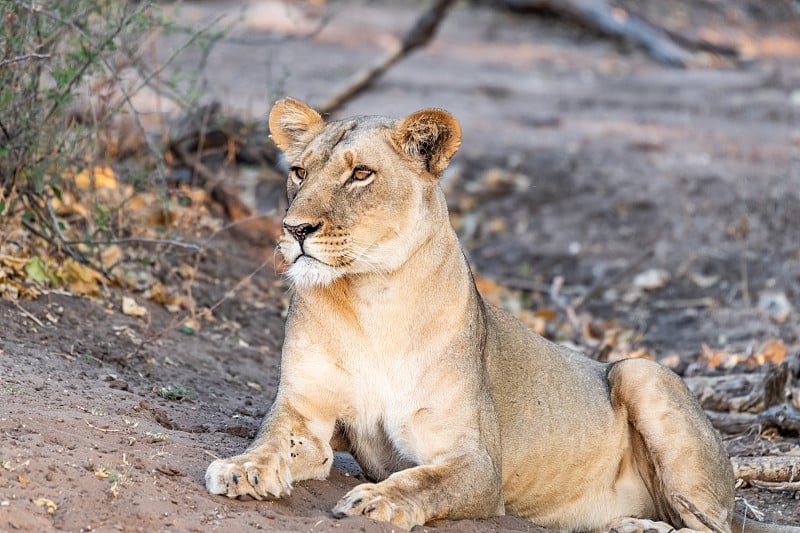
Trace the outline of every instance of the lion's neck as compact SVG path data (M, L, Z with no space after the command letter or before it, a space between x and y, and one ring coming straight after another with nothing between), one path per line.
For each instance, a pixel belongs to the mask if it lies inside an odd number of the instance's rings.
M472 293L468 266L458 243L456 235L448 223L442 223L409 257L399 268L390 273L368 274L341 278L326 286L310 288L297 295L308 304L325 302L325 307L340 316L354 322L367 334L380 333L386 328L393 328L398 331L426 322L444 325L451 320L455 322L467 311Z

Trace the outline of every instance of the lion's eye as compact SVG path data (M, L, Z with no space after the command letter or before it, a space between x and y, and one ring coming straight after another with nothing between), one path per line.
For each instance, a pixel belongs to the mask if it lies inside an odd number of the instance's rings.
M359 167L354 170L352 175L352 179L358 181L362 181L368 179L373 173L373 171L365 167Z
M291 172L294 178L298 181L302 181L306 176L306 171L304 168L295 166L291 168Z

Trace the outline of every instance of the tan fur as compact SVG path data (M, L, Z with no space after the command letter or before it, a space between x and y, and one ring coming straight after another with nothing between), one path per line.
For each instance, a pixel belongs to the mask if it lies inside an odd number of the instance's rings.
M338 516L361 514L406 528L438 518L481 518L511 512L560 531L614 531L621 533L674 528L709 529L679 504L675 495L684 496L725 531L730 531L733 514L733 477L730 463L715 431L678 376L654 363L634 359L605 366L541 338L504 312L486 304L478 293L450 222L438 179L460 144L460 125L443 110L422 110L400 121L379 117L363 117L325 123L315 111L293 99L277 102L269 118L272 135L293 168L287 184L290 204L279 246L295 289L287 320L278 394L255 442L242 455L215 461L207 468L206 485L211 493L259 498L288 496L295 481L328 476L335 446L352 453L373 483L361 484L345 495L332 511Z

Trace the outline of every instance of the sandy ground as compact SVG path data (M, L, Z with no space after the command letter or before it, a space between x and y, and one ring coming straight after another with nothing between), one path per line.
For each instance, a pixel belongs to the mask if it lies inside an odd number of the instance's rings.
M585 307L592 315L635 327L658 358L676 354L688 361L696 359L702 343L742 351L778 337L795 353L800 347L798 312L776 320L776 294L797 308L800 291L800 121L800 33L780 14L764 14L756 25L749 2L704 2L673 23L686 31L711 33L741 46L747 58L735 63L698 55L697 67L679 71L654 64L637 50L602 39L560 21L511 15L493 9L458 4L431 45L396 66L373 89L348 104L341 114L382 114L401 116L423 107L445 107L461 120L465 140L445 180L456 225L477 273L510 285L528 283L531 306L546 305L547 288L556 276L563 276L568 298L623 271L646 250L654 254L634 271L609 285ZM231 501L205 493L203 473L211 458L244 450L275 394L287 287L269 267L243 283L274 251L221 234L201 264L192 292L198 305L211 306L237 287L197 332L169 328L174 315L134 294L149 311L148 319L122 315L119 291L99 302L52 292L33 302L0 304L0 531L198 531L233 530L306 531L392 531L393 527L358 518L335 520L328 509L362 477L348 456L337 457L330 480L298 483L291 498L273 502ZM318 104L407 27L421 6L415 3L332 3L333 18L311 39L300 37L315 28L323 12L272 2L197 2L182 5L179 17L193 27L224 13L233 28L207 59L205 92L231 112L263 117L276 97L285 93ZM800 525L795 494L740 490L739 510L747 499L773 521ZM511 516L482 521L443 522L416 529L449 532L539 530L536 526ZM154 258L149 273L172 284L186 257L172 251ZM670 272L670 281L651 293L631 291L632 276L653 267ZM157 53L167 56L181 36L163 36ZM200 55L191 49L179 64L189 69ZM275 207L257 194L250 200L264 211Z

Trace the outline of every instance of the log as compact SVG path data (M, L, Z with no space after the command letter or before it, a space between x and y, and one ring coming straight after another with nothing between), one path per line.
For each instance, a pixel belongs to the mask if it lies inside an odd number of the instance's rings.
M772 483L800 483L800 456L786 456L767 456L745 457L741 456L731 457L731 461L736 479L740 479L748 483L754 481Z
M729 374L731 375L709 377L705 376L684 378L685 383L698 400L704 409L715 411L744 412L757 410L762 399L762 384L765 376L761 374Z
M788 404L784 404L771 407L758 415L759 422L766 427L776 427L781 430L786 431L791 431L800 432L800 412L792 406Z
M768 408L786 403L793 396L792 389L795 379L798 375L798 369L800 366L800 358L797 353L788 357L777 366L769 370L763 382L763 401L765 408Z
M777 491L800 491L800 481L792 482L764 482L753 480L751 483L753 487L762 489L766 490Z
M771 408L786 405L794 397L793 386L798 375L798 355L794 354L783 361L776 367L771 368L764 374L734 374L710 377L705 376L683 378L686 384L705 409L716 411L745 412L762 412ZM777 410L767 417L779 415L781 410ZM795 417L789 412L789 420Z
M688 65L690 57L688 52L669 37L668 32L618 7L610 5L607 0L501 0L507 8L517 11L545 11L575 21L583 26L607 36L624 39L644 48L650 57L662 64L682 68Z
M732 413L709 410L704 411L714 427L719 431L726 434L738 434L746 432L751 428L759 424L758 415L749 413Z
M775 428L782 432L800 432L800 412L788 403L783 405L775 406L760 413L733 413L705 410L706 414L714 427L721 432L729 434L736 434L745 432L754 427L761 426L762 429Z

